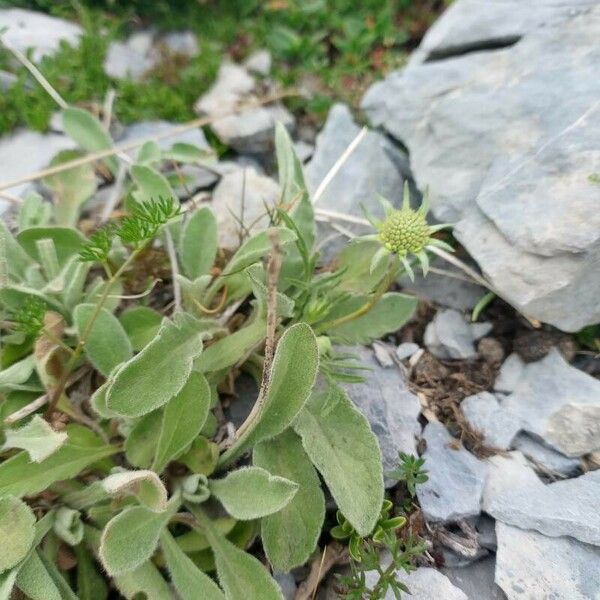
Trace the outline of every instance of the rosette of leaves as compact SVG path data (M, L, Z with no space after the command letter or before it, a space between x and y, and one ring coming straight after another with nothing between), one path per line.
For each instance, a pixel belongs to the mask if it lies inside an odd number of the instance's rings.
M4 330L0 358L0 529L4 543L0 569L0 599L16 588L33 600L105 599L113 587L125 598L172 599L174 588L181 599L282 599L281 590L266 568L248 549L260 538L269 566L284 571L304 564L316 549L325 518L324 484L357 536L368 536L382 528L383 475L377 438L342 386L355 378L355 363L335 350L338 344L366 343L398 329L414 314L415 299L389 290L390 274L385 268L370 269L378 245L361 240L343 252L333 272L319 268L313 209L292 144L283 126L276 129L276 146L281 196L266 230L245 239L232 254L219 252L216 220L209 206L191 210L178 204L167 169L175 162L202 162L206 157L194 147L162 149L155 143L145 144L125 173L125 195L117 217L90 234L76 228L93 184L90 172L52 180L52 205L32 194L23 201L15 232L0 224L0 307ZM70 108L63 111L65 129L83 152L106 152L94 172L95 183L120 171L109 134L88 112ZM253 409L235 433L224 440L221 399L242 370L256 379L259 389ZM143 271L153 259L168 265L171 276L160 282ZM90 186L78 193L69 187L83 175ZM144 292L132 293L132 281L147 281Z

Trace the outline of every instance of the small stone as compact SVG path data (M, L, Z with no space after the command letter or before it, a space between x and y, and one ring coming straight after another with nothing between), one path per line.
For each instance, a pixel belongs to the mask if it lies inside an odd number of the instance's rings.
M172 187L174 191L181 200L189 197L198 191L208 189L214 186L220 179L220 175L214 171L200 166L189 164L185 164L178 167L177 170L170 173L173 177L174 181L179 182Z
M390 351L390 347L388 345L375 341L372 346L375 356L377 360L382 367L387 368L395 366L395 364Z
M154 33L147 31L133 33L125 42L112 41L110 45L104 63L104 71L111 77L118 79L130 78L134 81L140 81L146 73L154 67L159 62L159 54L154 47Z
M517 353L510 354L502 365L498 375L494 384L494 390L498 392L509 393L514 391L522 375L525 363Z
M272 61L271 53L267 50L257 50L248 57L244 63L244 65L249 71L261 76L266 76L270 73Z
M435 598L442 600L469 600L463 591L459 588L453 585L449 579L443 574L435 569L428 567L421 567L407 574L404 571L395 573L397 580L403 583L409 588L410 596L410 600L431 600ZM379 579L378 573L371 571L366 573L366 579L368 586L374 586ZM396 596L392 590L389 590L383 600L395 600Z
M0 10L0 31L7 28L2 37L8 44L24 53L29 49L33 49L32 58L35 63L45 56L52 54L58 50L61 42L64 41L74 47L78 46L80 37L83 31L81 27L74 23L38 12L14 8Z
M502 408L497 398L489 392L481 392L464 399L461 403L461 409L468 423L476 430L483 434L485 444L494 448L503 449L509 448L513 439L521 428L519 421L513 415Z
M161 38L161 42L164 43L168 50L172 53L183 56L190 57L195 57L200 53L196 36L192 31L181 31L179 32L172 32L167 34Z
M600 492L600 471L588 472L576 478L560 481L546 485L537 476L520 453L514 452L507 457L499 456L492 457L488 462L488 479L485 486L483 505L485 511L499 521L525 529L533 529L548 536L571 536L585 543L600 545L600 516L596 507L596 502Z
M404 342L399 345L396 349L396 357L400 360L404 360L414 355L420 348L418 344L411 342Z
M525 366L518 383L513 392L502 401L503 408L509 411L522 422L524 430L537 436L547 443L567 456L575 457L600 447L600 413L597 409L600 405L600 381L569 365L563 358L558 350L554 348L540 361ZM585 422L585 427L577 427L577 423Z
M497 521L498 550L496 558L495 582L503 589L509 600L593 600L597 599L600 586L600 548L581 543L570 537L547 537L534 531L520 529Z
M502 590L494 583L495 563L495 558L489 556L463 567L445 567L440 570L453 584L464 592L469 600L506 600L506 597ZM443 596L439 600L445 600Z
M296 583L293 575L289 572L273 571L273 577L280 587L283 593L284 600L294 600L297 589Z
M360 373L367 380L363 383L347 384L345 388L349 396L369 422L373 431L378 438L382 453L384 474L396 468L398 464L398 452L416 454L416 438L421 432L421 427L418 421L420 410L420 401L408 388L403 375L397 367L382 368L371 349L359 346L342 349L357 356L360 363L367 366L371 370ZM386 480L386 484L390 486L396 483L392 480Z
M538 471L542 471L543 474L552 476L569 477L579 470L581 466L579 458L570 458L544 444L528 434L521 432L514 439L511 445L512 448L521 452L531 463L534 468Z
M223 176L214 191L211 205L215 213L219 229L219 244L227 248L235 248L239 245L240 220L249 234L255 233L267 227L270 220L265 207L274 207L278 201L280 193L279 185L272 179L258 173L253 168L237 169Z
M452 309L438 311L432 322L427 325L424 337L425 344L430 352L439 359L467 359L474 358L476 354L474 343L477 339L483 336L492 329L492 323L467 323L463 315L457 311Z
M486 466L461 446L454 450L457 440L451 437L443 425L436 422L429 422L423 433L423 437L427 444L427 448L423 456L426 460L425 467L428 471L429 480L417 487L417 495L424 514L429 521L440 522L450 522L479 515L481 508L481 500L486 474Z
M490 337L485 337L480 339L477 346L477 352L486 362L492 365L497 365L501 363L505 355L503 346L497 339Z

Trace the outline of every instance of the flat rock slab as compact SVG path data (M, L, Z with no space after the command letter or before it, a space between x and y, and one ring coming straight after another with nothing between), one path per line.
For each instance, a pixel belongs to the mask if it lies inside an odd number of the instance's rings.
M410 591L410 600L430 600L434 599L447 600L470 600L461 589L457 587L443 574L439 571L435 569L427 567L422 567L408 574L404 572L397 572L396 576L397 580L407 585ZM378 574L369 571L366 575L368 585L375 585L378 580ZM396 598L394 591L389 590L383 600L395 600Z
M382 127L408 147L415 179L420 189L429 188L433 211L438 220L456 222L455 233L502 297L526 315L554 325L569 332L600 321L600 233L599 188L588 176L600 172L600 79L597 68L600 63L600 6L596 0L538 1L534 2L458 0L425 38L422 49L407 68L393 73L368 91L362 103L373 125Z
M495 558L491 556L462 567L446 568L442 568L441 571L453 584L464 592L469 600L506 600L506 596L502 590L494 583L495 571ZM443 596L438 600L444 600Z
M423 433L423 437L427 444L427 448L423 455L426 460L425 465L429 477L428 481L417 486L417 496L425 517L430 521L439 522L450 522L479 515L481 508L481 500L486 474L486 466L461 446L455 449L457 442L441 423L431 422L426 427Z
M592 471L578 477L549 484L544 484L527 464L521 453L515 452L507 457L499 456L492 457L488 462L488 478L486 483L483 501L484 510L499 521L525 529L532 529L549 536L558 537L567 535L589 544L600 545L600 514L597 509L597 500L600 496L600 471Z
M546 475L567 477L571 476L581 468L581 461L577 458L571 458L549 447L539 440L521 431L512 441L511 448L520 452L525 456L536 470L541 472Z
M520 420L524 430L538 437L567 456L576 457L600 449L600 381L569 365L563 358L558 350L552 349L544 359L524 366L513 392L502 401L502 408Z
M37 62L42 58L57 51L62 40L73 46L77 46L83 30L78 24L37 12L15 8L9 9L0 9L0 30L7 28L2 37L8 44L24 53L29 49L33 49L32 56L33 61Z
M404 376L396 365L383 368L370 348L357 346L342 349L356 355L360 363L371 370L360 373L367 380L363 383L349 384L344 387L352 400L368 420L379 441L383 459L384 474L396 468L398 464L398 452L416 454L416 437L420 435L421 429L418 419L421 407L418 398L408 389ZM385 482L392 485L396 482L390 480Z
M388 200L398 207L402 201L403 173L408 173L408 157L384 136L376 132L369 132L355 149L326 188L316 207L365 220L361 204L376 216L383 217L383 211L377 198L378 194ZM305 170L306 182L313 195L323 180L359 133L361 128L355 123L348 106L336 103L330 110L326 123L317 137L315 152ZM318 224L320 240L331 240L322 247L322 256L325 261L332 259L347 243L347 238L325 221ZM338 224L357 234L372 233L373 227L332 219L334 224Z
M498 542L495 581L502 588L509 600L596 600L600 597L600 548L581 543L569 537L547 537L534 531L523 530L497 521L496 527Z

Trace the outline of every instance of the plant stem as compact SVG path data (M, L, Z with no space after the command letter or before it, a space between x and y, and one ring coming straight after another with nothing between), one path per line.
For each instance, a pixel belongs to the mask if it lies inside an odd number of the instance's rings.
M45 418L49 420L65 390L70 374L75 367L84 349L86 341L91 332L93 326L109 296L111 288L121 275L142 251L147 246L146 242L134 250L107 282L104 290L98 302L90 319L87 324L71 357L54 391L52 392L51 399L45 414Z

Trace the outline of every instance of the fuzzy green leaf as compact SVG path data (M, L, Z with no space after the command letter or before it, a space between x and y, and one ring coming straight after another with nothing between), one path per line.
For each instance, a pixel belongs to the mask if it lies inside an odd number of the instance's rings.
M226 466L258 442L274 437L282 432L290 425L301 410L309 396L314 384L318 367L318 351L316 338L311 328L306 323L298 323L286 330L277 346L270 374L268 388L263 396L259 398L246 424L245 430L241 432L233 446L222 455L220 466ZM297 357L302 357L301 362Z
M185 451L199 434L207 418L211 397L210 387L205 377L196 372L192 372L187 382L180 392L166 404L163 410L162 423L152 469L158 473L162 472L169 462L177 457Z
M92 365L104 376L108 376L116 366L130 359L133 353L132 345L128 336L118 319L104 307L99 310L85 341L85 353ZM92 304L80 304L74 309L73 318L80 340L88 328L88 324L97 310L96 305Z
M113 147L113 141L109 134L100 122L100 121L87 111L79 108L69 107L63 111L63 126L66 133L71 138L83 149L89 152L95 152L108 149ZM118 160L113 156L104 159L113 174L116 174L118 167Z
M25 252L21 246L15 239L2 219L0 219L0 261L4 257L6 264L7 274L19 279L23 279L26 271L33 263L31 257Z
M227 600L284 600L281 590L258 559L236 546L228 540L224 536L209 519L192 506L191 511L199 518L214 554L219 582L224 591Z
M163 319L162 315L157 311L151 308L143 306L138 306L125 310L120 316L120 321L132 344L134 351L139 352L156 337Z
M148 468L151 466L156 449L156 442L160 434L162 426L163 411L159 409L143 416L134 426L127 438L125 444L126 456L129 463L137 467L144 468Z
M67 440L67 435L64 431L58 432L53 429L48 422L38 415L34 415L30 422L18 429L13 430L9 429L5 430L5 441L4 445L0 450L4 450L10 448L17 448L25 450L29 455L32 461L39 463L47 458L61 447Z
M44 564L41 552L38 549L29 556L27 560L19 570L16 582L17 587L32 600L63 600L62 594Z
M77 593L79 600L106 600L108 593L108 588L103 578L99 572L92 554L88 551L83 543L73 548L77 562Z
M41 492L54 482L75 477L81 470L118 451L116 447L104 444L98 436L87 428L76 424L66 426L68 438L65 444L49 457L40 463L31 462L27 453L23 451L19 453L0 464L0 496L11 495L21 497L35 494Z
M102 481L102 486L105 491L112 495L135 495L142 504L154 512L161 512L167 509L167 491L159 477L153 471L147 470L130 471L125 470L119 472L113 473L107 477Z
M24 502L13 496L0 497L0 538L2 545L2 550L0 554L0 573L15 566L26 557L33 544L35 532L35 517L32 511Z
M186 276L193 280L208 272L214 263L218 245L218 235L216 218L211 210L207 207L203 207L194 213L184 226L180 241L179 252L183 270Z
M198 321L189 315L178 313L173 321L165 320L155 339L118 371L107 392L106 401L107 408L123 416L134 417L146 414L163 405L176 395L186 383L192 370L193 360L202 353L203 343Z
M313 394L294 423L294 428L301 437L304 449L325 480L340 510L361 536L368 535L372 530L379 516L384 493L381 454L377 439L364 416L359 412L343 390L337 387L332 387L326 392L319 392Z
M344 275L340 282L340 287L345 290L359 294L369 294L382 279L385 274L387 267L386 262L379 263L373 271L371 268L373 258L383 246L378 240L366 240L358 238L354 240L341 251L336 258L336 265L338 269L344 269Z
M273 475L264 469L256 467L244 467L231 472L224 478L210 481L209 486L211 492L223 505L229 514L240 520L251 520L259 518L275 513L283 508L292 500L298 489L298 484L285 478Z
M151 558L156 549L161 533L180 504L172 499L170 505L164 512L155 512L146 507L138 506L128 508L109 521L102 534L99 550L99 557L110 576L122 574L135 569Z
M383 295L380 301L367 313L361 317L333 328L329 328L326 332L333 341L346 344L366 344L387 334L397 331L412 317L416 309L417 301L415 297L399 293L391 292ZM343 315L351 313L359 308L367 302L367 298L363 296L355 296L344 302L339 303L327 316L328 322Z
M145 600L173 600L173 591L164 579L156 566L151 561L147 561L135 569L113 578L116 587L123 596L128 600L138 600L142 598Z
M299 486L297 493L287 505L278 512L261 519L261 536L264 548L270 563L277 570L287 572L296 567L305 564L316 548L325 516L325 501L318 475L302 446L301 439L290 428L275 438L261 442L253 450L253 463L275 475L297 482Z
M175 194L167 180L163 175L151 167L140 165L133 165L130 170L131 175L138 187L134 194L135 199L139 202L147 202L151 200L162 198L175 198Z
M31 227L20 232L17 236L17 240L26 253L36 261L41 263L41 259L38 247L38 242L42 240L50 240L53 242L59 264L61 268L66 264L69 258L78 255L85 241L83 235L76 230L71 228L46 226L48 227Z
M180 548L168 531L164 529L160 539L161 546L171 578L181 600L221 600L225 600L225 596L213 580L200 570Z
M9 391L16 386L23 384L30 378L33 373L35 366L35 361L33 355L31 355L13 364L0 372L0 393Z

